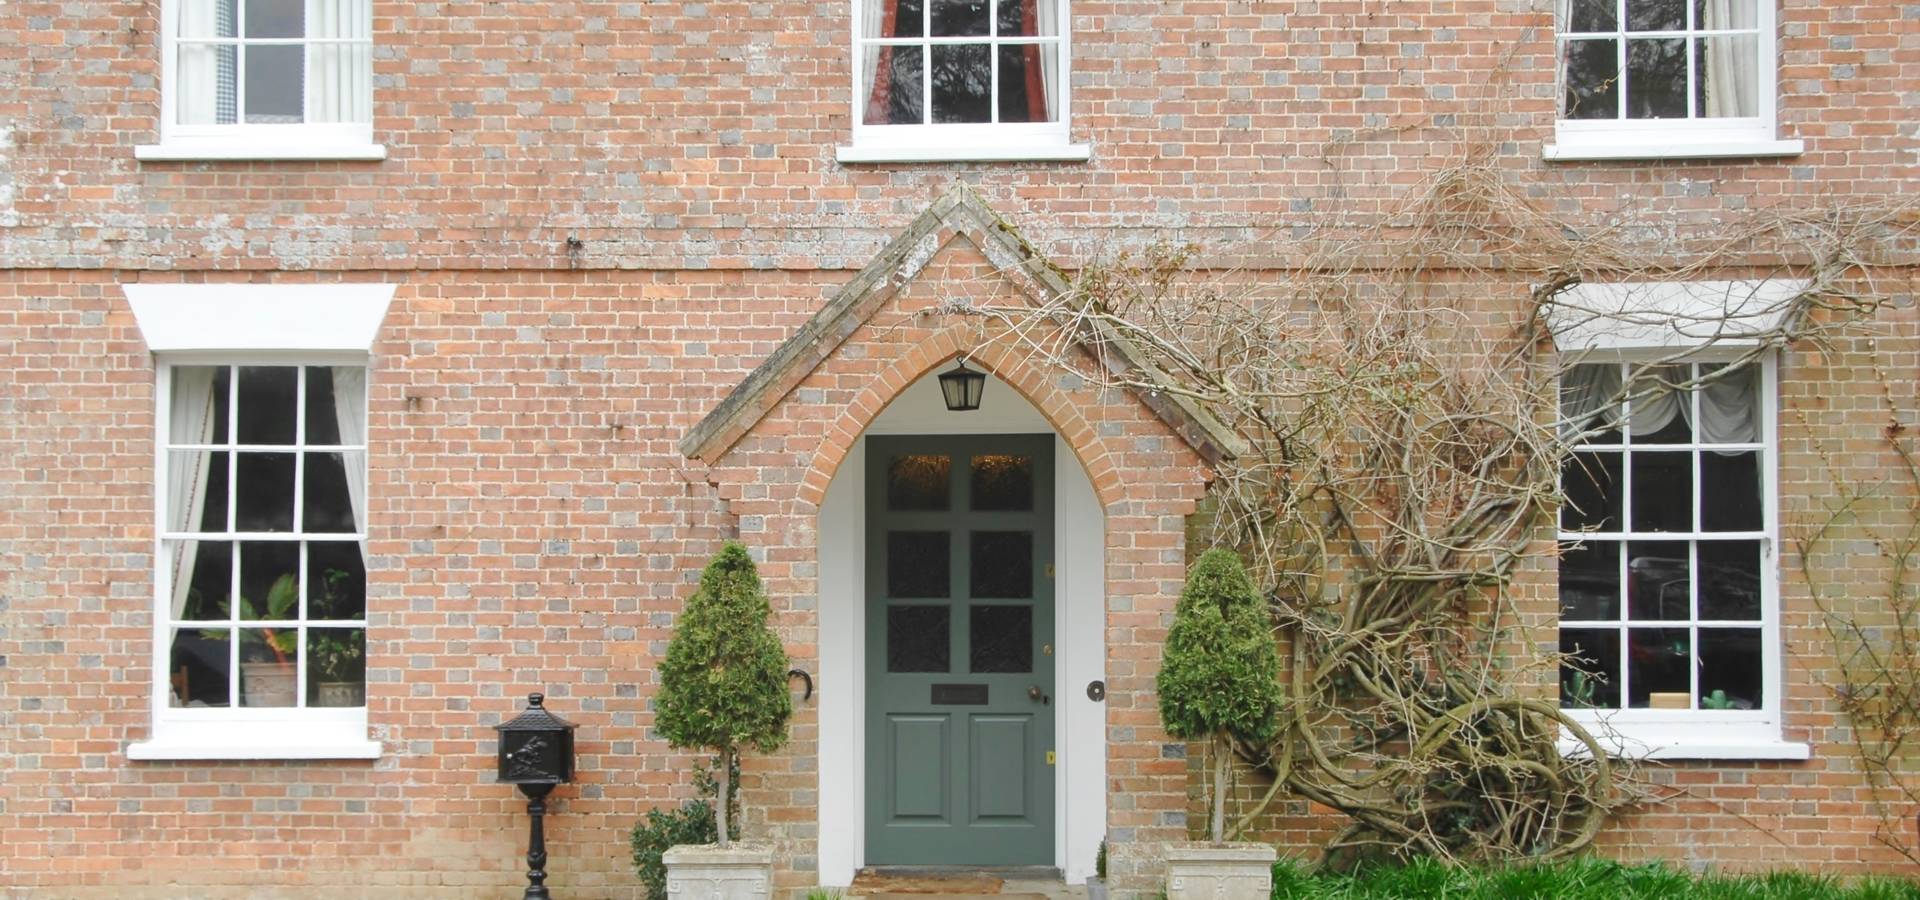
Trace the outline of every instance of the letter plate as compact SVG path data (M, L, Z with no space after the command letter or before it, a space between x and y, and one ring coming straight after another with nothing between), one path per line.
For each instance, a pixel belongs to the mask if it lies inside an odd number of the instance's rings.
M987 684L934 684L931 688L931 704L936 705L987 705L989 701L989 693Z

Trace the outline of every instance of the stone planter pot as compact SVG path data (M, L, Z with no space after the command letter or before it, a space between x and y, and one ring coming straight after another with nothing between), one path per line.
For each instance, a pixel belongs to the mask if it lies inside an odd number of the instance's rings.
M1103 878L1091 877L1086 880L1086 888L1088 900L1107 900L1108 894L1106 882Z
M241 663L242 703L248 707L292 707L296 705L296 668L293 662L258 661Z
M1167 858L1167 900L1268 900L1271 894L1272 867L1277 855L1273 847L1261 844L1233 843L1220 846L1207 844L1175 846L1169 850Z
M364 685L359 682L319 682L316 689L316 707L356 707L365 705L364 696Z
M668 849L663 857L667 872L667 900L765 900L771 894L773 855L772 848L756 845L736 844L725 850L713 845L680 845Z

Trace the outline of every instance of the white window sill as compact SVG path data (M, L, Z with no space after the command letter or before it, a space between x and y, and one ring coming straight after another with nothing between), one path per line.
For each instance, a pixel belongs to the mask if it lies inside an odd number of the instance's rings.
M1790 157L1804 153L1804 142L1799 140L1727 140L1705 141L1665 140L1651 138L1638 140L1564 140L1558 144L1546 144L1543 149L1543 159L1552 162L1623 160L1653 160Z
M945 162L1004 162L1037 161L1083 162L1091 159L1091 144L1034 143L1011 142L997 145L950 145L842 146L836 149L836 159L843 164Z
M1595 737L1604 745L1611 745L1614 756L1639 760L1724 760L1729 761L1782 760L1803 761L1811 758L1811 746L1806 743L1777 740L1653 740L1644 741L1595 733ZM1589 754L1587 745L1564 735L1557 743L1563 757L1584 757Z
M166 143L135 146L134 151L136 160L147 161L379 161L387 158L386 148L379 144L264 144L233 141L216 143Z
M138 761L183 760L274 760L379 759L383 748L379 742L368 740L308 743L261 741L211 744L172 740L149 740L130 744L127 749L127 758Z

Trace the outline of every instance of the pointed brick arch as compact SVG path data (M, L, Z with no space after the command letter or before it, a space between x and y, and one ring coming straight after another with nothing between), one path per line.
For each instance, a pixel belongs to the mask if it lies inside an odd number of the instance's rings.
M855 442L890 403L916 381L965 353L970 364L999 378L1042 414L1072 451L1091 481L1103 509L1124 500L1122 486L1106 447L1095 428L1065 394L1047 380L1048 369L1034 365L1028 357L1002 341L971 347L966 328L951 328L936 333L903 352L868 385L831 426L801 486L798 500L818 506L824 500L829 484Z

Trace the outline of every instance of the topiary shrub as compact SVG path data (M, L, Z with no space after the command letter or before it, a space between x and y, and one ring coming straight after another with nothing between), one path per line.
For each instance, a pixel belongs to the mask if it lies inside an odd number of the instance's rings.
M1280 664L1268 612L1237 556L1227 549L1212 549L1203 554L1190 571L1163 649L1163 661L1157 680L1160 714L1168 733L1179 739L1209 742L1213 762L1211 840L1216 845L1224 842L1225 792L1232 752L1229 739L1236 737L1258 746L1274 737L1283 694L1279 678Z
M769 630L770 607L749 552L737 542L728 542L703 571L699 586L680 615L665 658L659 665L660 685L655 726L673 747L710 750L718 755L720 770L733 771L739 751L747 746L769 753L783 744L793 707L787 684L788 661L778 637ZM730 785L721 781L713 811L716 821L712 834L720 847L729 847L733 834L727 819L732 802Z
M715 806L719 785L713 774L713 763L695 773L697 797L671 810L650 809L644 820L635 825L630 836L632 860L639 878L651 897L660 900L666 897L666 869L663 858L666 851L676 845L713 843L717 840ZM737 799L738 771L736 764L729 775L729 797ZM737 815L729 815L730 838L738 838ZM738 814L738 802L733 802L732 814Z

